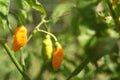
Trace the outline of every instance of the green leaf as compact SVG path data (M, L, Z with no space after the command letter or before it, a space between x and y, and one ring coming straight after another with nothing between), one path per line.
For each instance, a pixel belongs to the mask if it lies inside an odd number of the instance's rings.
M0 27L1 25L4 29L6 24L6 19L9 12L10 1L8 0L0 0Z
M28 5L27 1L23 0L17 0L16 3L17 1L17 5L18 7L24 9L22 10L26 10L26 12L29 12L31 8L29 4Z
M96 41L95 45L91 47L87 50L87 55L89 55L92 62L93 61L94 62L101 58L103 56L107 54L109 54L109 55L113 53L118 53L118 47L117 43L118 39L116 38L108 37L104 37L106 38L101 38L97 40L99 41Z
M24 24L28 21L32 21L32 18L30 18L31 16L31 12L30 14L31 6L26 2L28 1L22 0L16 0L17 5L18 9L17 10L17 14L15 11L14 15L17 17L19 26L20 24Z
M10 2L9 0L0 0L0 17L2 15L3 16L7 16L8 15Z
M88 28L89 27L81 26L80 29L81 34L80 35L78 38L78 40L80 44L83 48L86 47L86 46L89 42L90 40L92 44L92 41L94 44L94 40L91 41L91 40L93 37L94 35L95 37L95 31Z
M60 20L58 19L68 14L71 10L71 9L74 5L74 4L69 2L67 3L63 3L58 5L53 12L51 16L52 25L53 24L54 24L58 21L56 20Z
M42 15L41 17L44 18L46 17L46 12L44 8L41 3L36 0L26 0L31 7L36 10L40 12Z

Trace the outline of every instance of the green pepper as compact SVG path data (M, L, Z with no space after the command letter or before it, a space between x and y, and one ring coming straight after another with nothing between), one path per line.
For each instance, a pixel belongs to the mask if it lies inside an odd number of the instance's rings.
M44 62L47 62L51 60L52 56L53 48L51 39L50 35L46 35L45 39L43 39L42 44L42 55Z

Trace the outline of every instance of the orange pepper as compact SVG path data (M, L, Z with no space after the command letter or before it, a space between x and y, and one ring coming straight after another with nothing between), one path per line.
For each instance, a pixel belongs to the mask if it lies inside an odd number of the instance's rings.
M63 58L63 49L61 45L57 42L56 45L56 47L53 53L52 65L54 70L57 71L59 67L62 62Z
M27 30L25 26L21 25L22 26L17 27L14 34L14 38L13 45L13 49L15 52L25 45L27 41Z

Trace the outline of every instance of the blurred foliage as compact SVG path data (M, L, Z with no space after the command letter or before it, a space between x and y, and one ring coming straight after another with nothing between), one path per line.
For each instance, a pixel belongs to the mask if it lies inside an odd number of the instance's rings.
M90 58L91 62L77 75L72 79L70 80L120 80L120 55L119 51L120 43L119 37L120 23L120 0L116 0L117 2L113 4L111 0L42 0L38 1L42 4L38 4L37 2L33 2L33 0L0 0L0 40L2 39L6 39L11 49L12 45L13 36L12 34L17 26L17 25L22 24L26 24L27 28L29 31L28 36L32 31L33 29L38 23L41 18L40 16L45 17L51 21L48 23L50 31L57 37L59 41L62 45L64 50L64 59L58 71L54 71L52 67L51 62L46 63L45 65L41 54L41 49L43 34L37 33L36 33L23 49L25 61L26 63L26 68L32 79L33 80L66 80L67 78L74 70L87 56ZM19 73L14 65L10 60L9 56L6 53L3 47L0 44L0 80L21 80L22 78L21 74ZM20 61L20 54L19 50L15 55L18 61ZM45 11L40 8L44 6L46 11ZM42 25L41 28L43 28ZM34 5L39 5L37 6ZM35 10L40 10L38 11Z
M3 1L5 0L0 0L0 8L1 6L0 13L0 27L1 25L4 29L6 24L7 21L6 20L9 10L10 1L9 0Z

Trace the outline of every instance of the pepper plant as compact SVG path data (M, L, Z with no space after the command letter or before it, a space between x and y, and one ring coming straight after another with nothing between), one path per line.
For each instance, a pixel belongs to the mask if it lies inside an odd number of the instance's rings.
M45 1L39 0L0 0L0 48L1 52L0 54L6 56L2 58L0 55L1 61L0 63L1 67L0 71L4 70L0 77L4 75L1 79L6 80L16 80L16 78L19 80L23 79L24 80L85 80L92 79L98 80L99 75L103 72L106 72L107 78L103 76L106 80L112 79L119 80L119 70L120 65L119 45L120 11L120 0L72 0L66 1L59 0L55 1L43 0ZM56 4L49 15L49 8L50 10L49 4L53 5ZM12 74L16 74L17 76L11 77ZM2 65L9 66L6 68ZM16 71L15 73L11 71Z

